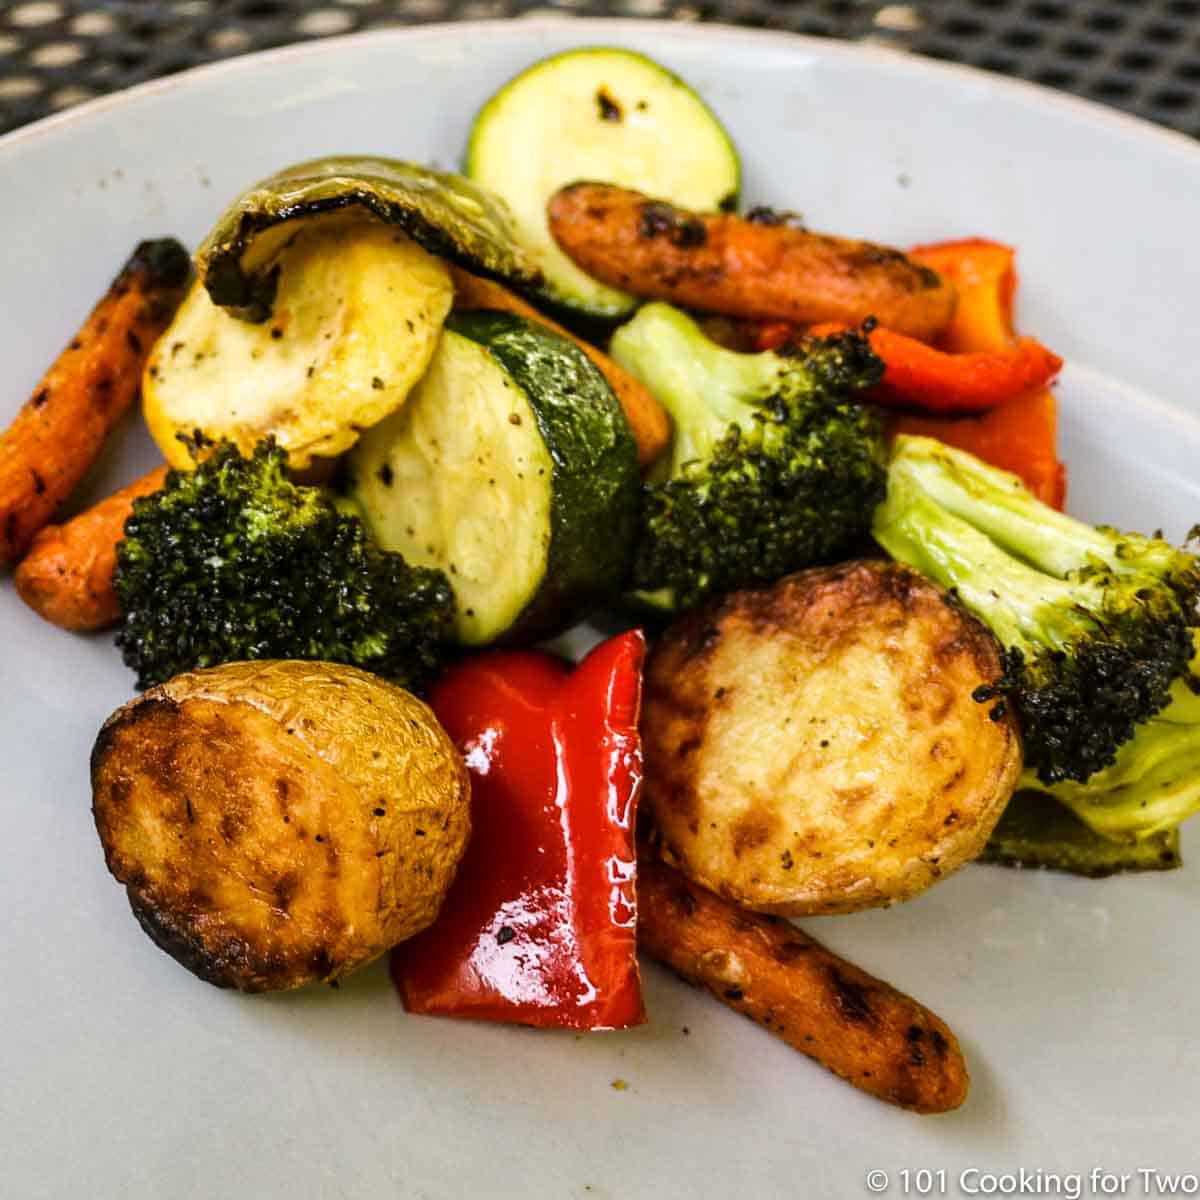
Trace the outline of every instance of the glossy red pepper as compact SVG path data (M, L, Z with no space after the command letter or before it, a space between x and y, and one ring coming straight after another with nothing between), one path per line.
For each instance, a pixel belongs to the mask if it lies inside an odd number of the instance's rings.
M431 706L465 757L472 783L472 839L435 925L392 951L392 976L408 1011L575 1029L624 1028L646 1020L636 955L635 818L642 773L638 725L645 640L635 629L597 646L576 668L542 652L498 652L477 656L450 670L432 691Z

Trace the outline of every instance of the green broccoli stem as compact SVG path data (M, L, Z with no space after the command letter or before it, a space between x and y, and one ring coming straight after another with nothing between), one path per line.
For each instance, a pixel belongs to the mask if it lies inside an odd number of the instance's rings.
M675 423L671 455L659 464L643 489L639 532L630 583L636 591L657 594L665 605L687 609L715 592L770 583L792 571L838 559L868 533L871 513L883 495L885 450L879 413L857 402L856 395L879 380L884 368L863 337L852 332L805 342L786 355L767 351L749 355L730 351L711 341L691 318L663 304L649 304L613 335L612 355L662 401Z
M707 338L693 319L665 303L652 303L641 308L636 319L621 327L614 336L611 349L618 362L638 375L671 416L674 430L671 452L657 463L651 476L655 483L679 475L686 463L707 460L732 424L746 424L755 410L778 390L787 361L773 354L742 354L727 349Z
M1146 571L1160 576L1169 570L1178 551L1166 543L1087 524L1047 506L1028 491L1017 476L929 438L903 438L903 452L894 460L892 480L903 481L926 494L947 512L964 519L1005 550L1042 571L1060 579L1094 565L1105 565L1120 575Z
M920 484L903 474L890 475L888 497L877 511L873 533L879 543L893 558L911 565L942 586L955 593L963 605L983 621L1007 650L1017 649L1027 658L1041 649L1065 650L1075 638L1096 628L1093 622L1084 616L1080 605L1092 590L1086 585L1076 586L1034 570L1001 549L975 525L943 509ZM1094 605L1097 599L1089 594L1085 600Z
M1086 526L1039 503L1014 477L929 439L898 437L893 444L886 499L875 514L873 533L884 548L956 593L960 601L994 633L1003 646L1001 679L976 691L980 701L1007 696L1021 720L1027 761L1043 785L1084 781L1112 766L1121 747L1169 704L1173 687L1181 681L1192 686L1193 629L1199 624L1200 564L1194 556L1159 539Z

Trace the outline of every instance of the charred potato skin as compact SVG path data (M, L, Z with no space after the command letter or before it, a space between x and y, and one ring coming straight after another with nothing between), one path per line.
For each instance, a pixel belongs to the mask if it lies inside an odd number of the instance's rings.
M354 668L323 663L238 663L181 675L119 709L102 727L92 753L93 813L109 870L125 887L135 917L155 943L203 980L221 986L257 993L338 979L433 922L469 837L469 779L461 759L427 707L408 693Z
M1022 765L1018 729L1002 706L978 704L970 693L1000 675L999 649L989 632L942 591L906 566L866 560L801 572L766 590L734 593L696 610L671 627L653 649L647 666L642 732L645 760L644 802L662 856L692 879L745 908L787 916L831 914L884 905L912 897L980 853L1014 788Z

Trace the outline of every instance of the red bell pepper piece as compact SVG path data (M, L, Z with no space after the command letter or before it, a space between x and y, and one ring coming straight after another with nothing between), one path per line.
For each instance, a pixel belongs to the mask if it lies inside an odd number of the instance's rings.
M939 272L957 285L958 301L953 319L934 348L879 328L869 335L873 347L886 362L885 383L894 386L869 397L882 403L909 402L941 415L894 414L889 421L889 434L908 433L934 437L974 454L991 464L1016 473L1042 502L1061 509L1066 499L1066 470L1057 457L1057 414L1055 397L1043 384L1026 385L1044 372L1055 373L1058 359L1035 343L1025 351L1013 332L1013 302L1017 280L1014 250L999 243L976 238L917 247L909 255ZM776 349L794 339L799 331L784 323L769 323L757 328L756 349ZM959 400L963 392L946 390L964 388L968 397L1015 388L1022 393L981 413ZM935 403L904 400L901 393L921 388ZM830 332L842 327L826 325L813 328L810 333ZM975 373L976 380L965 385L962 376ZM959 415L946 414L952 407Z
M1003 349L964 353L948 353L911 338L879 326L867 336L872 348L886 366L882 382L871 393L873 402L890 407L915 407L927 412L944 415L983 412L1045 387L1059 372L1063 361L1034 339L1026 337Z
M576 668L542 652L495 652L472 658L451 669L432 690L431 706L464 756L471 775L473 834L453 887L434 926L392 951L391 972L407 1011L574 1029L625 1028L646 1021L636 954L636 805L643 775L638 721L645 637L636 629L602 642Z
M1012 401L978 417L952 419L896 414L888 423L888 435L907 434L931 437L975 455L984 461L1018 475L1033 494L1046 504L1061 510L1065 501L1066 471L1056 454L1056 405L1052 392L1042 391Z
M951 419L897 414L888 425L890 434L909 433L933 437L969 452L994 465L1018 474L1036 497L1060 510L1066 501L1066 469L1057 456L1057 404L1052 392L1043 388L1009 402L979 416ZM1017 279L1014 251L1008 246L978 238L917 247L909 255L955 282L959 299L953 320L939 339L939 348L962 353L1004 350L1014 342L1013 303Z
M974 238L919 246L909 251L909 256L953 282L957 290L958 300L953 318L937 341L938 348L953 353L967 353L1004 350L1014 341L1013 308L1017 280L1014 249L1003 244L979 238Z
M892 330L876 327L867 334L869 343L884 364L884 377L868 395L872 402L887 407L917 408L928 413L947 415L980 413L1045 387L1059 372L1063 361L1032 338L1021 338L1001 349L966 353L949 353ZM840 331L844 326L820 325L809 330L810 335L821 336Z

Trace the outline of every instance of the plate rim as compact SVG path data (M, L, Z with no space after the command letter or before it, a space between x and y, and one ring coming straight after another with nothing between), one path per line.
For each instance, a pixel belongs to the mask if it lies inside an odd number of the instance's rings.
M490 37L576 29L585 43L601 44L588 35L639 36L645 32L688 42L739 42L805 51L827 59L870 63L966 84L983 85L1015 100L1035 101L1112 134L1157 141L1163 150L1200 165L1200 141L1182 132L1093 100L1037 83L879 43L740 26L724 22L689 23L684 21L643 18L577 17L566 14L545 14L536 16L434 22L403 26L387 26L294 42L191 67L174 74L144 81L46 116L0 135L0 158L29 143L114 110L215 77L252 72L264 64L286 63L337 55L348 47L370 42L410 43L443 39L449 35Z

